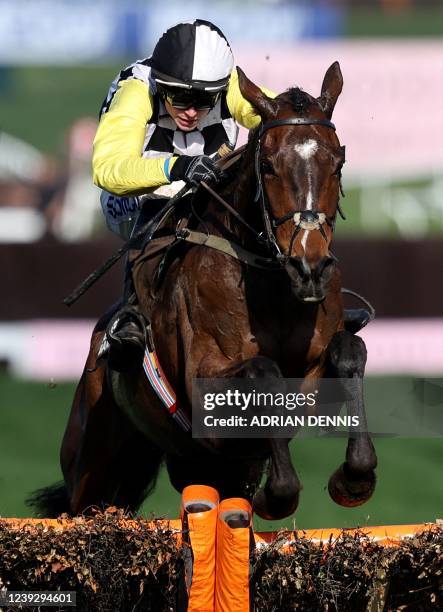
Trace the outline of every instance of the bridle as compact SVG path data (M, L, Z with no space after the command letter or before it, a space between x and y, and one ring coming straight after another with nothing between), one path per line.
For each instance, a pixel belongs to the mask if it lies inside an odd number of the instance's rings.
M311 210L294 210L279 218L275 218L272 214L266 191L263 184L260 164L261 142L262 137L269 129L282 126L319 125L335 130L335 126L330 120L302 118L290 118L286 119L275 120L262 124L258 132L255 150L255 161L254 165L257 185L257 189L254 201L260 203L265 230L258 235L259 240L266 245L280 263L285 264L291 257L292 247L297 236L301 229L308 231L319 230L326 242L327 238L323 225L326 224L333 229L335 225L335 217L329 217L324 213ZM293 220L295 227L291 238L287 254L282 253L273 230L291 219ZM338 208L340 214L344 217L342 210Z
M297 235L302 229L306 231L318 230L327 243L327 236L323 226L325 224L334 229L336 215L329 217L324 213L311 210L294 210L279 218L275 218L272 213L262 179L260 164L261 140L263 134L272 128L281 126L320 125L336 130L335 125L331 121L319 119L291 118L271 121L260 126L256 135L254 158L254 166L257 188L254 203L259 201L263 218L264 230L259 232L250 225L237 210L204 181L199 184L251 233L260 244L266 247L272 258L265 258L246 251L231 241L223 238L216 238L217 246L215 246L214 238L207 231L206 235L193 232L187 229L178 231L177 238L198 244L204 244L233 256L233 252L240 248L243 252L242 261L268 269L284 269L289 261L293 260L296 265L299 258L291 256L292 248ZM273 229L292 219L295 226L287 253L283 253L279 247ZM346 218L338 201L337 210L342 218ZM344 195L339 174L339 180L340 194ZM330 259L337 261L335 257L328 248Z

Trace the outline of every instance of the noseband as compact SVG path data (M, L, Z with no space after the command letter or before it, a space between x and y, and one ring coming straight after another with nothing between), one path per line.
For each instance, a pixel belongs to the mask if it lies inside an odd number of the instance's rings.
M275 120L261 125L258 134L255 152L255 170L257 185L257 190L254 202L260 202L264 224L265 231L259 235L260 239L271 251L280 262L284 263L289 259L293 244L298 234L302 229L308 231L315 230L319 230L325 240L328 240L323 226L325 223L332 228L334 227L334 218L327 217L326 214L310 210L295 210L277 219L271 216L271 212L266 192L263 185L260 164L261 138L265 132L272 128L282 126L317 125L321 125L329 128L335 130L335 126L331 121L319 119L291 118L287 119ZM294 231L291 237L290 245L287 254L282 253L278 245L273 229L281 225L292 218L295 225Z

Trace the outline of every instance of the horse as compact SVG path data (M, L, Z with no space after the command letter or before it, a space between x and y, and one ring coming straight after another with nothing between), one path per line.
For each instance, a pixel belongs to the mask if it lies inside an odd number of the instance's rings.
M366 424L363 389L366 349L363 340L346 329L339 266L330 249L336 220L340 210L341 170L346 157L331 119L344 81L337 61L326 71L319 98L294 87L272 99L266 95L238 68L240 91L261 118L260 126L252 131L239 164L211 197L199 189L192 207L191 227L234 249L211 248L208 244L184 244L173 254L152 302L150 321L158 359L186 417L190 420L192 408L192 380L202 378L260 379L271 386L283 378L303 378L307 385L326 377L336 377L344 387L356 384L358 391L347 403L348 414L357 416ZM101 318L93 331L88 359L77 388L61 449L61 463L65 481L38 491L31 501L41 515L80 514L95 506L116 505L134 513L154 487L161 463L165 461L171 483L179 493L190 484L207 484L219 490L221 499L241 496L251 501L255 513L266 519L280 519L293 513L298 506L301 484L289 455L289 438L248 441L215 438L195 439L172 418L146 380L140 358L125 371L115 371L107 360L98 357L105 330L115 308ZM330 477L328 488L333 501L347 507L365 503L375 489L376 452L367 431L349 432L345 461ZM142 309L145 304L152 279L141 266L137 295ZM255 260L273 262L270 270L251 264ZM185 238L186 232L177 231L176 238ZM259 485L266 472L266 484Z

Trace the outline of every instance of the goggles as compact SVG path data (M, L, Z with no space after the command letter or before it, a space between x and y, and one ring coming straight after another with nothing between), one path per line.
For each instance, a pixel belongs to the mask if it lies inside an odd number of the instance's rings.
M157 89L162 99L175 108L185 110L192 107L198 110L209 110L213 108L220 97L220 92L211 92L189 89L169 87L165 87L157 83Z

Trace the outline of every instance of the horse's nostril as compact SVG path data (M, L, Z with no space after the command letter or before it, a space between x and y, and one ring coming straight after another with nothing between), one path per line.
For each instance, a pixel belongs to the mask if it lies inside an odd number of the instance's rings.
M316 266L311 268L305 258L295 256L289 258L287 262L287 271L290 276L294 276L294 269L302 283L306 283L311 281L315 283L318 283L325 279L325 275L332 269L331 267L336 261L334 257L330 256L326 256L321 259Z

